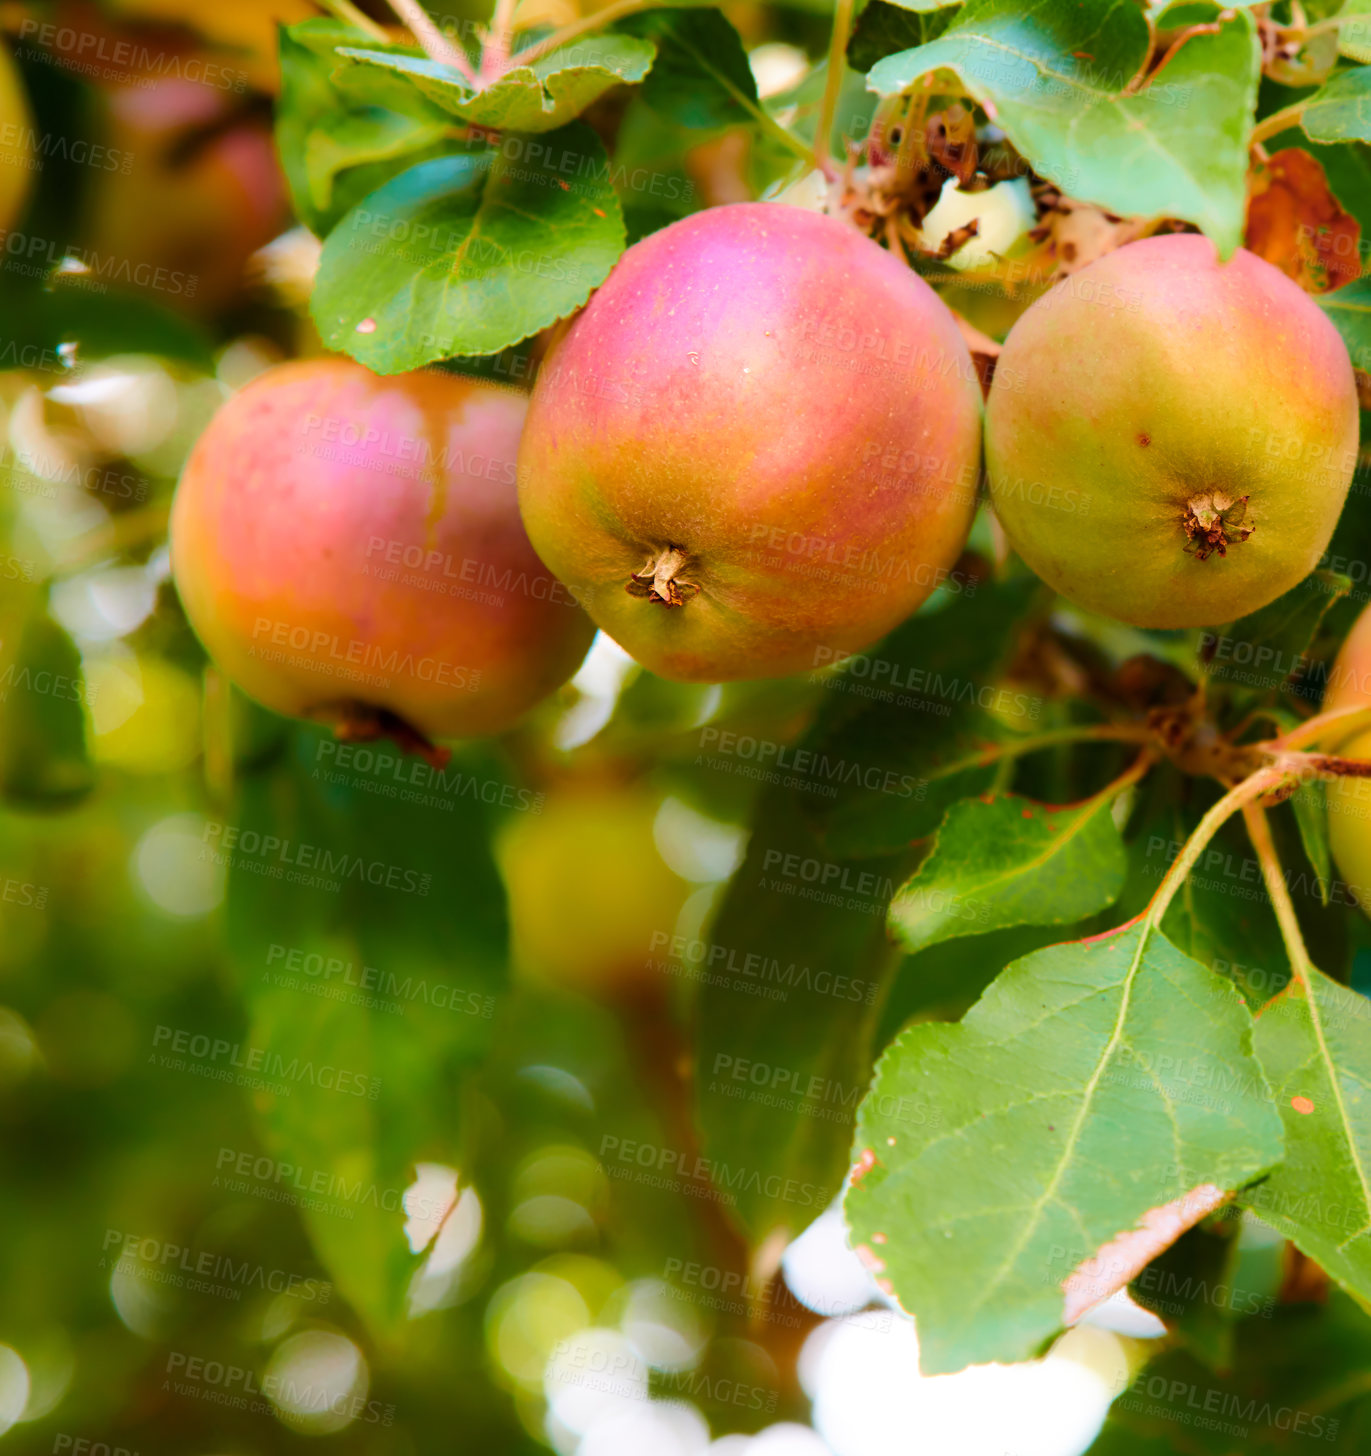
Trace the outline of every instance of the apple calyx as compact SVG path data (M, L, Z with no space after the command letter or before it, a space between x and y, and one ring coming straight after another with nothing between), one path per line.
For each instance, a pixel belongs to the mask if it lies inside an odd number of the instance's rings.
M700 592L700 584L678 577L690 558L685 550L679 546L669 545L647 561L642 569L632 574L626 586L627 592L631 595L656 601L668 607L683 606L687 596Z
M1185 549L1202 561L1215 552L1222 556L1226 555L1228 546L1245 542L1255 529L1254 525L1243 525L1249 497L1233 498L1219 490L1192 497L1188 502L1181 522L1187 538Z

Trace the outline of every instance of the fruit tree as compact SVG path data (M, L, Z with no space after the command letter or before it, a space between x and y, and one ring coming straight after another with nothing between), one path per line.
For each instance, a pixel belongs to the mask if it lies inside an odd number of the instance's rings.
M1371 446L1371 0L732 0L724 7L639 0L25 0L0 8L0 1232L0 1453L560 1452L560 1456L1142 1456L1371 1450Z

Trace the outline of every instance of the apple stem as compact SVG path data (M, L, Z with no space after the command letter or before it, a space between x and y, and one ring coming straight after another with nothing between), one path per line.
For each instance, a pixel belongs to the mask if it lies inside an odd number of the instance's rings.
M690 558L682 547L669 545L648 560L642 569L632 574L626 588L629 594L657 600L669 607L683 606L686 598L682 591L692 595L701 591L697 583L678 578Z
M419 757L431 767L440 771L445 768L451 757L452 749L437 746L424 734L400 716L386 709L363 703L351 701L320 710L314 715L330 722L337 739L343 743L369 742L387 738L405 754Z
M830 40L825 80L814 143L814 157L818 168L831 177L831 135L846 64L846 50L851 34L854 11L854 0L837 0Z
M518 0L496 0L492 18L484 40L478 77L483 84L491 84L508 69L514 26L514 19Z
M615 20L639 11L656 8L666 0L611 0L611 3L590 15L581 17L515 54L508 64L514 66L527 66L588 32L604 26Z
M364 13L350 0L319 0L321 7L345 22L364 32L372 39L388 44L391 38L385 28Z

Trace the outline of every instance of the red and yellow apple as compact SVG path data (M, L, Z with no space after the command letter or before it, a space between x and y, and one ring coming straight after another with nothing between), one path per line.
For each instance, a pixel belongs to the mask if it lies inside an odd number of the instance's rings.
M383 711L430 738L485 734L505 728L577 670L594 630L567 590L547 574L524 535L515 493L517 447L527 405L523 395L439 371L380 378L351 360L325 359L283 364L260 376L221 408L194 448L176 492L171 525L173 572L187 615L212 658L246 693L281 714L344 724Z
M1278 269L1242 249L1222 263L1212 242L1198 235L1168 235L1136 242L1110 253L1054 286L1016 321L999 359L986 410L986 461L991 500L1011 544L1047 583L1077 605L1144 627L1179 628L1221 624L1255 611L1294 586L1316 566L1330 539L1352 479L1358 440L1357 398L1350 360L1338 332L1317 304Z
M520 457L520 502L531 541L548 568L574 591L600 627L650 670L685 682L774 677L814 667L817 653L860 651L907 618L947 576L963 546L975 507L982 403L974 366L950 311L908 267L851 227L823 215L774 204L737 204L706 210L652 234L628 249L590 303L551 348L537 378Z

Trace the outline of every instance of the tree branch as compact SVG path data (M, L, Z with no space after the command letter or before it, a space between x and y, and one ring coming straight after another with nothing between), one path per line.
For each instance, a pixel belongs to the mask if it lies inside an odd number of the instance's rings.
M1295 976L1308 993L1312 965L1281 868L1264 809L1253 804L1243 806L1244 821L1262 870L1263 875Z
M361 31L373 39L384 42L389 42L391 38L385 28L364 13L350 0L317 0L320 6L339 19Z
M1159 928L1166 910L1209 842L1226 821L1235 813L1278 786L1289 776L1287 770L1278 765L1271 765L1257 771L1230 790L1207 811L1170 867L1146 912L1147 921L1155 928Z
M837 0L829 50L825 84L814 142L815 164L833 181L834 175L830 158L830 139L845 67L845 55L851 31L855 0Z

